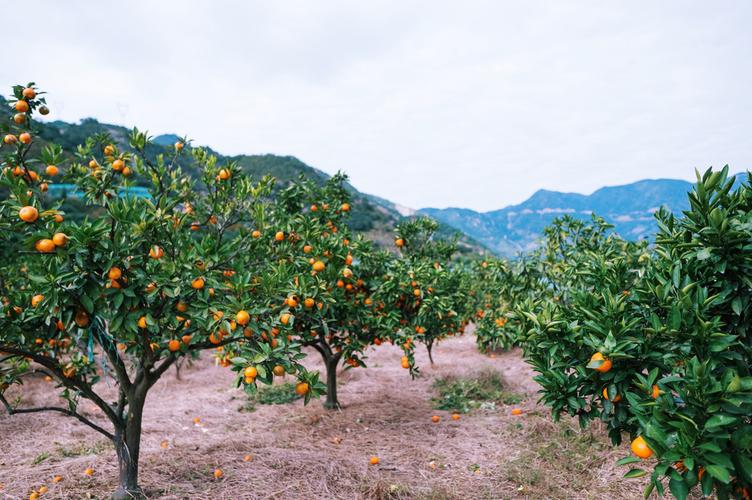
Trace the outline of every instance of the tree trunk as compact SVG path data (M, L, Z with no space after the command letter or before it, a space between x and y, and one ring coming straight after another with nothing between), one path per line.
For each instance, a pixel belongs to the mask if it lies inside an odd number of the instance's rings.
M428 355L430 362L431 365L434 365L434 361L432 356L432 352L433 342L429 342L431 343L426 344Z
M113 495L113 500L140 499L145 497L138 483L139 458L143 411L146 397L146 390L135 389L132 399L129 397L127 418L124 428L116 430L115 443L119 469L119 486Z
M327 358L325 356L325 361L327 373L327 395L326 400L324 403L324 407L328 409L340 409L341 407L338 401L337 394L337 384L336 375L338 363L340 357L338 354Z

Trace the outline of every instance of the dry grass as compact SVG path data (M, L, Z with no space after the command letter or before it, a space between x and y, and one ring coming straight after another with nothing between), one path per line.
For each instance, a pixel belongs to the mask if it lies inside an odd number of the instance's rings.
M546 409L536 406L531 373L516 351L490 358L476 352L472 335L441 343L435 350L436 365L431 368L423 350L417 355L424 374L414 382L400 366L400 351L387 344L369 352L369 369L347 370L340 376L342 411L329 412L318 401L304 407L300 401L279 405L258 404L252 413L238 411L248 402L245 395L231 387L232 374L204 360L182 370L180 381L170 372L153 390L147 403L141 461L141 483L151 499L209 498L214 499L266 498L429 499L572 498L640 498L644 480L622 480L624 470L613 468L614 461L625 454L625 449L612 450L599 429L580 432L570 420L557 425L551 422ZM0 413L0 498L27 498L30 489L46 484L51 490L42 498L106 498L116 485L117 470L113 449L90 429L58 415L26 415L10 417ZM476 408L456 422L448 418L451 412L432 409L431 398L436 397L435 380L471 380L483 372L502 381L504 393L524 395L524 416L515 418L502 397L492 409ZM41 381L31 381L29 402L49 400L50 386ZM211 479L217 466L225 473L221 481ZM81 474L89 465L97 471L91 479ZM321 368L315 352L309 359L311 368ZM379 466L368 465L370 455L380 456ZM66 478L54 486L51 479L57 473ZM429 421L432 414L443 416L438 425ZM201 425L193 425L193 417L202 417ZM242 461L246 454L254 455L251 462Z

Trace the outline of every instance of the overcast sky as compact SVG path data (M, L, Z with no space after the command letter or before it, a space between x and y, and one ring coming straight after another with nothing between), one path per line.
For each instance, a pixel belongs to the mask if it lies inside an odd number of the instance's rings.
M602 186L660 177L693 179L695 167L731 165L733 171L747 170L752 159L752 2L748 1L437 1L196 1L136 0L120 2L37 0L23 14L27 22L6 23L3 29L4 58L0 68L0 87L6 96L12 84L33 80L49 92L53 118L75 121L85 117L147 129L154 134L173 132L186 135L223 153L271 153L294 156L327 172L346 171L357 188L414 208L457 206L487 211L522 201L540 188L588 193Z

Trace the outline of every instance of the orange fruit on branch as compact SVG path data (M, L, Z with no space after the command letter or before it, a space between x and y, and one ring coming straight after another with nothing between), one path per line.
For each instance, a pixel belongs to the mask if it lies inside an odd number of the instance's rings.
M56 247L52 239L40 239L35 244L35 248L38 252L43 253L50 253L54 251Z
M22 221L29 223L35 222L38 219L39 215L38 211L35 207L31 206L23 206L19 211L19 216Z
M639 436L633 440L630 447L632 452L638 457L644 459L650 458L653 454L653 452L650 448L645 440L642 436Z
M250 315L245 310L241 310L237 312L236 317L236 321L238 325L244 326L248 324L250 320Z
M159 259L163 257L164 253L163 249L159 246L155 245L150 248L149 252L149 256L153 259Z
M605 373L611 370L612 364L611 360L605 358L602 353L597 352L590 358L590 364L598 361L602 361L602 363L593 369L601 373Z

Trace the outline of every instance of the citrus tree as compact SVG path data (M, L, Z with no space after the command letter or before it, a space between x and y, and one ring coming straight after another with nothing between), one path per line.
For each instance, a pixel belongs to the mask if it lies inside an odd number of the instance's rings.
M403 367L415 373L414 350L416 340L426 345L431 364L433 363L432 348L439 341L447 336L462 333L467 323L467 286L461 270L451 266L451 260L456 250L455 242L438 239L435 234L439 224L432 219L422 217L401 221L397 226L395 243L400 255L391 262L379 291L379 302L389 305L379 322L386 329L390 329L405 351L402 361Z
M605 421L615 444L628 432L634 457L627 457L619 463L632 465L627 477L639 477L649 472L632 464L654 457L652 476L646 495L656 488L662 495L667 487L676 498L686 498L693 487L699 487L704 495L716 494L719 498L748 498L752 468L752 388L749 329L750 206L752 191L749 181L737 187L726 169L701 175L689 198L691 209L678 218L662 209L657 215L660 230L653 248L625 241L604 231L608 227L596 220L589 224L561 220L548 231L545 250L541 253L551 297L545 297L531 310L519 309L527 331L523 346L543 388L543 401L551 406L555 417L563 413L577 415L583 425L595 417Z
M337 369L341 364L347 369L366 366L364 352L370 345L381 343L387 332L380 332L374 319L381 307L373 303L372 292L379 285L389 254L384 251L377 251L360 236L354 237L348 226L350 202L345 175L337 174L321 185L303 178L277 193L278 202L268 221L275 231L275 239L268 253L279 262L292 277L276 305L282 323L272 333L281 332L284 339L311 347L322 356L327 374L325 407L331 409L340 408L337 392Z
M752 185L749 179L737 186L727 167L719 171L709 170L697 177L697 184L689 195L690 209L680 218L662 210L658 215L659 226L651 274L641 303L646 306L645 330L660 339L658 347L667 370L644 370L635 375L635 387L655 387L655 392L635 390L625 393L639 431L631 449L639 456L655 456L657 460L650 485L662 492L665 479L676 498L685 498L697 484L704 495L749 499L752 486L752 317L750 277L752 269Z
M92 137L79 147L74 158L65 160L58 148L48 147L35 156L33 112L48 112L35 86L15 86L12 104L17 114L3 124L2 169L0 181L6 195L0 202L0 236L3 259L0 263L0 401L10 415L50 411L75 418L114 442L120 471L116 499L142 496L138 481L139 450L144 406L150 389L177 360L207 349L216 350L222 364L238 371L238 380L253 390L256 381L270 382L272 373L292 372L310 387L309 396L317 394L317 376L300 365L300 344L283 342L273 347L261 340L261 325L277 320L267 298L286 288L291 275L278 262L271 260L253 232L270 209L271 178L252 183L234 164L218 165L216 158L199 149L190 151L203 174L197 183L182 174L180 159L189 149L185 141L176 143L170 154L151 158L145 153L150 144L147 134L134 129L126 144L117 144L105 135ZM46 186L62 174L90 206L97 207L98 218L72 224L44 195ZM27 406L23 396L23 380L40 372L55 380L59 391L41 406ZM77 410L80 400L87 399L102 411L104 420L92 420ZM135 197L128 191L135 177L148 186L148 196ZM98 381L110 377L117 389L113 395ZM233 282L227 278L237 269Z
M472 299L476 339L479 351L487 352L499 349L506 350L520 343L520 319L515 313L515 307L522 308L525 302L538 302L546 292L542 279L543 275L540 261L535 253L531 255L522 255L513 260L489 258L472 260L470 274L474 277L471 281L470 294Z

